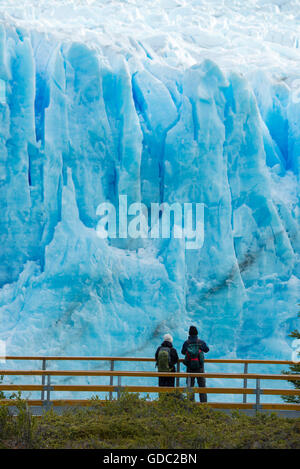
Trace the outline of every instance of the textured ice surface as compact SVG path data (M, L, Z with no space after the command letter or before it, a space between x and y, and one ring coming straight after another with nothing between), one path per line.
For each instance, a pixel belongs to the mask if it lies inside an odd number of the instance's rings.
M197 324L202 338L211 346L211 357L291 358L289 332L295 328L299 296L299 213L300 101L295 84L300 77L300 36L298 1L183 1L179 0L141 1L32 1L1 1L0 61L0 339L7 341L7 354L124 355L152 355L164 332L172 332L176 347L180 347L190 323ZM185 250L182 240L106 241L96 237L97 205L104 201L116 203L120 194L127 194L129 202L202 202L205 206L205 240L202 250Z

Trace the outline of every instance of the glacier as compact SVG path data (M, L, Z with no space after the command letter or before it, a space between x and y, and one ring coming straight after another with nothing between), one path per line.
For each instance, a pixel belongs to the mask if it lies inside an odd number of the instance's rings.
M209 345L211 358L259 358L290 359L292 351L289 333L297 327L300 284L299 247L300 100L294 86L300 76L300 28L290 28L290 23L297 25L297 2L251 2L243 9L243 2L155 1L150 9L138 1L89 1L32 1L19 8L9 0L0 7L0 338L5 342L7 355L152 356L165 333L170 331L179 350L191 323L197 325L201 336ZM180 239L99 239L96 229L99 218L96 213L99 204L108 201L116 205L121 194L127 195L129 202L142 202L148 207L154 202L204 203L204 246L198 250L187 250Z

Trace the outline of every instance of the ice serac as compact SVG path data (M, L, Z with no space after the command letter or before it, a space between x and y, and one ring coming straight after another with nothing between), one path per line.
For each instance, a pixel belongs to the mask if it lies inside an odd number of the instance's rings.
M153 254L150 250L144 255L108 247L105 241L99 240L94 229L85 226L80 220L71 169L68 169L66 183L63 187L61 203L61 219L55 228L53 239L45 249L45 262L43 272L36 268L35 263L28 261L16 284L3 288L1 300L6 302L0 313L8 312L8 317L5 322L1 316L2 333L6 332L8 348L21 351L27 348L44 354L53 353L75 354L79 351L85 355L107 354L113 349L122 355L129 351L133 353L152 339L155 328L164 328L162 313L157 304L165 311L165 320L175 325L178 318L183 316L183 297L178 286L169 277L164 266ZM32 342L29 347L28 336ZM15 293L10 295L12 287Z
M252 73L248 78L236 72L221 71L216 62L208 59L182 69L156 59L136 42L136 57L108 46L60 39L54 35L20 30L11 26L0 30L0 283L0 339L6 340L8 354L125 355L151 355L165 331L173 333L175 346L179 347L191 322L197 325L215 357L258 357L289 358L291 351L288 333L295 327L299 297L299 202L298 186L300 147L300 103L296 102L288 85L275 83L270 75ZM129 202L142 202L149 208L152 202L204 203L204 243L201 249L187 250L182 239L101 240L96 235L98 205L105 201L118 205L120 195L127 195Z

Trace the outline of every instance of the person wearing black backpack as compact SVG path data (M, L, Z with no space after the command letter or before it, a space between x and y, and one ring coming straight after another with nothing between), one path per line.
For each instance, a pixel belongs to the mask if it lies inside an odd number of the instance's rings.
M198 338L198 332L196 326L191 326L189 330L189 336L187 340L183 344L181 352L185 357L183 361L187 368L186 372L204 373L204 353L208 353L209 349L206 343ZM206 382L205 378L197 377L197 382L199 387L206 387ZM207 394L200 393L200 402L207 402ZM195 383L195 377L190 377L190 386L193 387ZM188 385L188 378L187 383Z
M155 355L156 365L159 372L176 372L175 366L179 360L178 355L176 349L172 346L173 340L171 334L165 334L163 338L163 342L157 349ZM175 377L159 377L159 386L163 386L174 387L175 383Z

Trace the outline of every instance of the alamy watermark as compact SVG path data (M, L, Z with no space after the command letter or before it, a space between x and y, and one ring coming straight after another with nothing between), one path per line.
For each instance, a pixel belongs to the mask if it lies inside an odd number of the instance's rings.
M161 238L167 239L172 237L176 239L184 239L186 249L200 249L204 241L204 203L180 203L176 202L172 204L164 203L151 203L149 211L146 205L140 202L131 203L128 207L127 195L120 195L117 209L112 203L108 202L101 203L98 207L96 213L100 218L96 229L98 237L102 239L110 238L155 239Z

